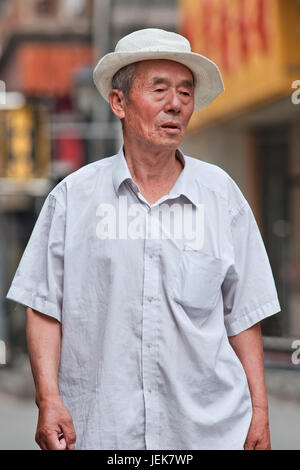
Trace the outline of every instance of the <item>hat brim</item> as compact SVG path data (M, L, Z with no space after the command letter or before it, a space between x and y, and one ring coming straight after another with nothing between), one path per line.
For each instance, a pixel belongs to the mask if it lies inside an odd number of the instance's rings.
M130 52L117 52L109 53L102 58L95 67L93 74L94 82L98 90L105 100L109 102L109 94L111 90L111 82L114 75L119 69L125 66L138 61L156 59L164 59L176 61L188 67L193 73L195 82L194 95L194 111L198 110L207 106L220 94L225 90L221 74L216 64L206 57L194 52L152 51Z

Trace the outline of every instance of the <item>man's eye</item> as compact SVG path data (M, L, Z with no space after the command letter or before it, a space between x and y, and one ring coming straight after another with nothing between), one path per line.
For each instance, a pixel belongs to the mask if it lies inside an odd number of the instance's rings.
M180 93L186 96L190 96L191 95L187 92L182 92Z
M159 92L163 92L165 90L163 89L156 89L155 91Z

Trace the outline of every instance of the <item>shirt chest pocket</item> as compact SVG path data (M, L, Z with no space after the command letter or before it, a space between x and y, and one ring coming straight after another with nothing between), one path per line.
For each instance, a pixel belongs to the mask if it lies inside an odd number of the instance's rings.
M179 263L172 291L172 297L187 310L188 308L191 313L199 314L202 313L208 313L215 307L220 290L222 275L222 260L202 252L189 250L191 251L182 251L180 256Z

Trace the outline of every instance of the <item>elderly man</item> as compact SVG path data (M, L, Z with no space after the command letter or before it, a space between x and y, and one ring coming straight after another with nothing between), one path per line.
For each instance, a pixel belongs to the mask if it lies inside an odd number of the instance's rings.
M124 143L118 154L92 163L69 175L50 192L44 204L7 296L27 306L27 341L36 389L36 401L39 411L36 439L42 449L75 449L104 449L270 449L268 409L264 378L260 320L281 311L269 261L251 208L232 178L219 167L185 155L179 149L193 111L205 107L224 90L218 67L204 56L191 52L189 42L179 34L153 29L133 32L119 41L114 52L102 57L94 72L96 86L122 124Z

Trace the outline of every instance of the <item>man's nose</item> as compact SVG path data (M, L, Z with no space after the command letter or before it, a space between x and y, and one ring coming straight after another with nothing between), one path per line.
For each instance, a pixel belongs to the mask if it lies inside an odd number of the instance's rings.
M181 108L181 102L177 93L176 90L169 90L169 92L167 98L165 109L166 112L176 112L176 113L180 112Z

